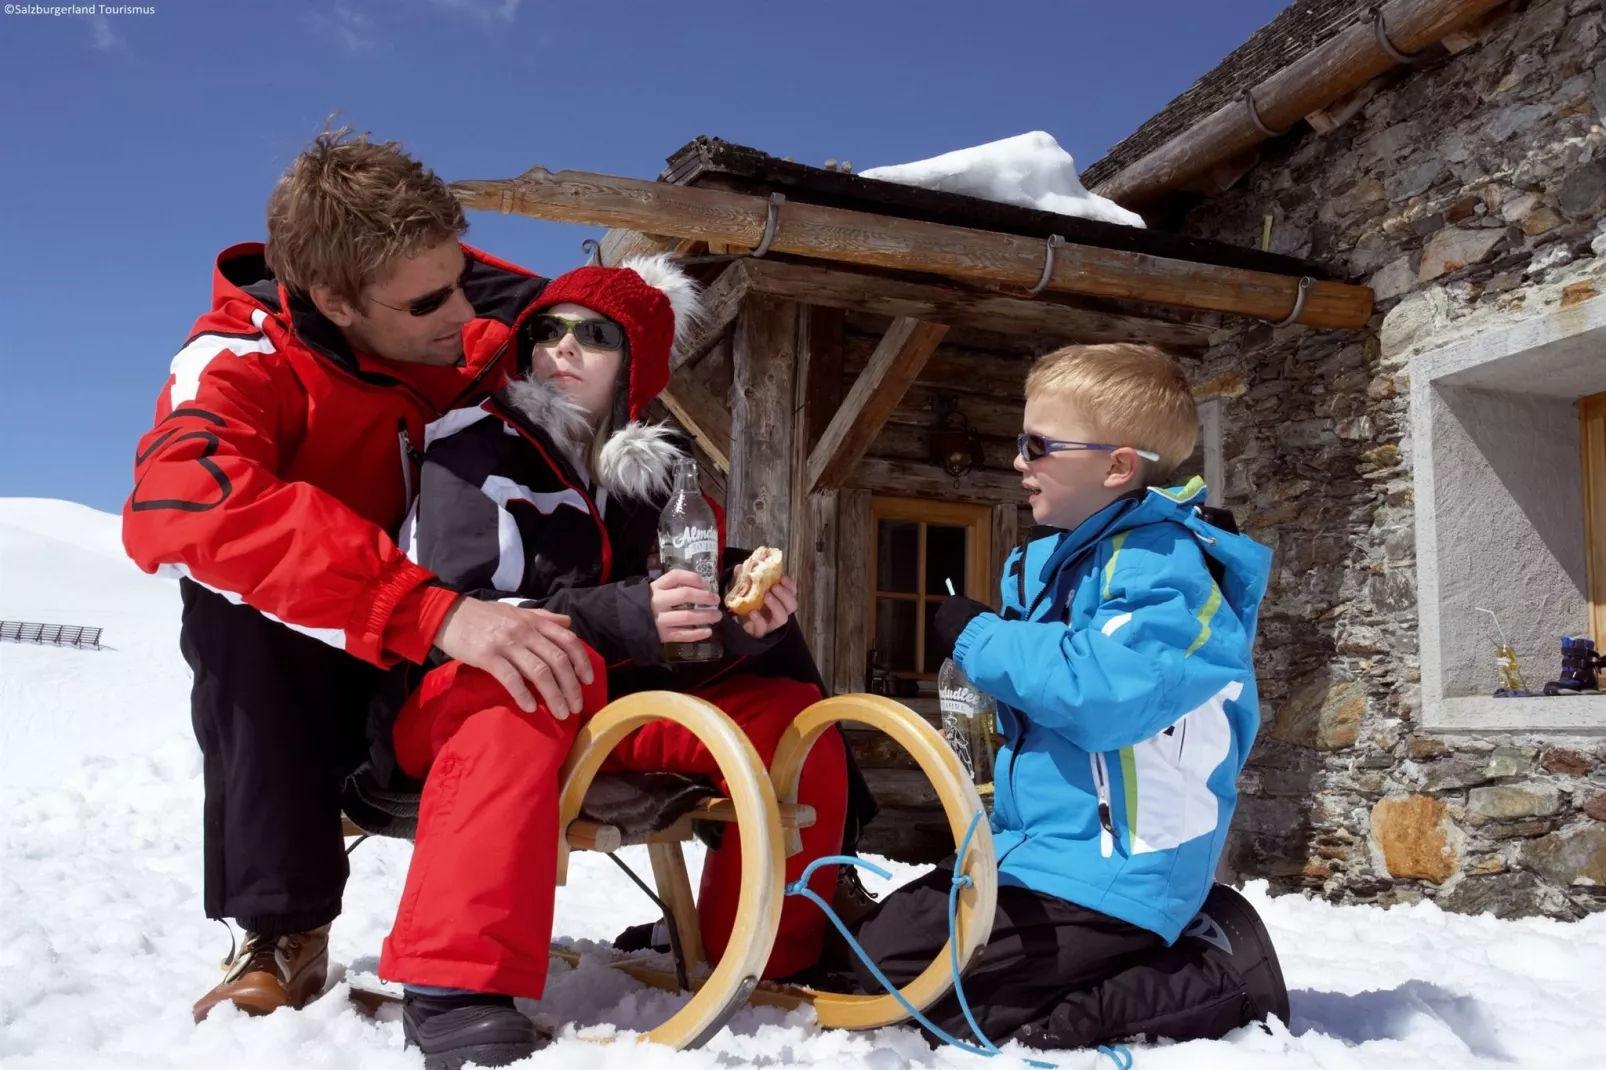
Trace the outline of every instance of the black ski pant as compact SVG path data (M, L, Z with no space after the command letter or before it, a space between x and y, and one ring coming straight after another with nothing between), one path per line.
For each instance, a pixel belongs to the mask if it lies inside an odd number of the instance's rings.
M1157 934L1063 900L1023 888L1000 885L993 931L980 955L963 974L964 993L982 1031L995 1044L1013 1038L1036 1048L1086 1048L1139 1035L1178 1040L1217 1038L1255 1018L1244 984L1207 944L1185 937L1169 948ZM861 923L855 936L892 983L906 986L936 958L948 940L948 898L954 861L950 858L934 871L887 895ZM924 1012L936 1024L958 1039L975 1040L952 993ZM882 989L855 955L854 968L864 992L878 992Z
M204 907L209 918L233 917L245 930L277 935L314 929L338 916L348 869L341 827L340 789L346 776L370 756L369 707L383 692L389 674L317 639L298 632L186 579L182 581L183 613L180 647L194 674L191 702L193 726L203 754L204 806Z

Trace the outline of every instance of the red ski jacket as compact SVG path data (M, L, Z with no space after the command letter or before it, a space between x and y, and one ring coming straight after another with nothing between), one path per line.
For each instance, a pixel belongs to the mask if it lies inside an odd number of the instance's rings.
M497 387L512 362L514 328L547 281L464 245L473 263L463 288L478 316L464 328L465 363L454 368L399 364L352 351L339 330L302 297L290 295L268 272L260 243L234 245L219 256L213 276L213 308L198 321L178 355L157 403L154 426L137 445L134 489L123 510L123 545L144 571L184 576L376 665L423 661L455 595L428 571L409 561L394 540L417 485L418 452L425 424Z

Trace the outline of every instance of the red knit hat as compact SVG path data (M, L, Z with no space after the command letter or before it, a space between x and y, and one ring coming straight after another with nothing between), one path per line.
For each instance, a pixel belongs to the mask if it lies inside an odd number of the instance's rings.
M585 265L551 280L532 307L537 310L567 303L580 305L608 317L623 328L628 340L628 379L626 399L629 420L639 419L647 404L663 390L670 378L670 356L675 344L702 315L700 294L696 283L665 254L627 259L615 268Z

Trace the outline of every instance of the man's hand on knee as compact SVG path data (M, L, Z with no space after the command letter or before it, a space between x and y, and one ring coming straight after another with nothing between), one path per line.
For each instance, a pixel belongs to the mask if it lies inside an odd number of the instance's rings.
M487 672L501 682L518 705L528 713L538 708L527 681L558 720L583 709L581 686L593 683L591 660L583 643L570 629L570 618L538 609L523 609L509 605L463 597L451 608L433 644L449 657Z

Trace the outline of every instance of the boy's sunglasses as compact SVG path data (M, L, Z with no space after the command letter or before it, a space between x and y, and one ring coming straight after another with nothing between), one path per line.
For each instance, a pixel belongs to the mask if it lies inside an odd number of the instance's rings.
M1054 452L1095 451L1114 451L1123 447L1105 444L1051 439L1036 433L1023 433L1017 437L1018 452L1024 461L1031 462L1039 461ZM1161 460L1159 454L1152 451L1134 448L1134 452L1142 459L1154 462Z
M422 317L430 315L442 307L456 291L463 287L474 265L474 261L470 258L465 257L464 268L457 281L413 300L405 305L394 305L374 299L376 304L398 311L403 311L414 317Z
M616 322L605 319L585 320L575 319L549 314L534 317L530 329L530 336L533 344L554 344L572 332L580 345L599 350L611 351L623 349L626 341L624 329Z

